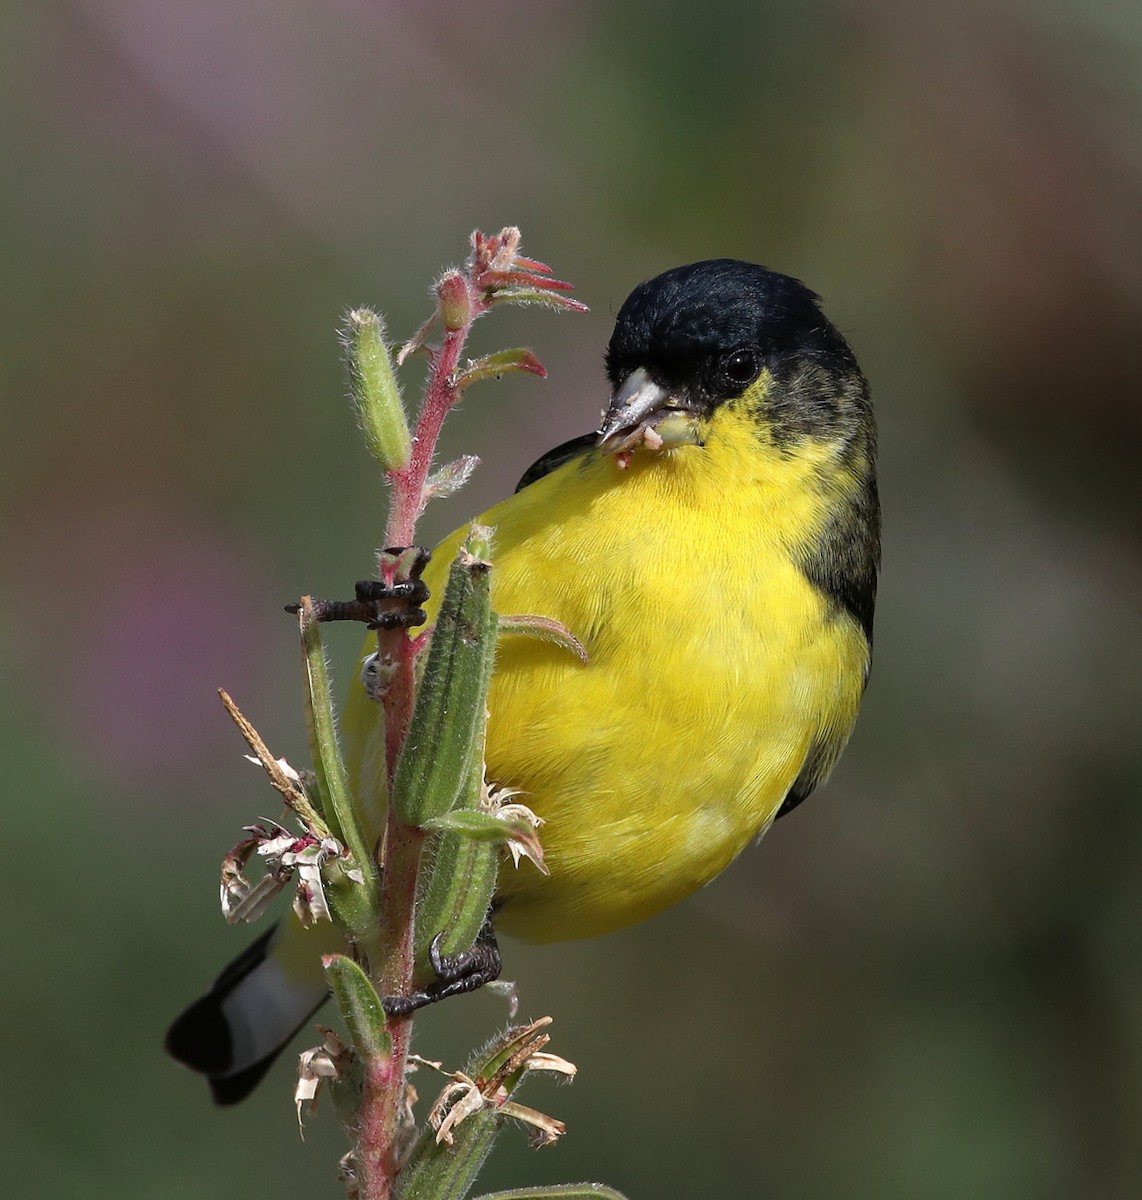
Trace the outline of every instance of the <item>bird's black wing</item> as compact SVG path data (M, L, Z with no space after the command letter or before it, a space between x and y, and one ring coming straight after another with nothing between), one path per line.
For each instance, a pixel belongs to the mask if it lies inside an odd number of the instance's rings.
M528 468L520 480L514 491L518 492L595 445L598 439L598 433L589 433L570 440L547 452Z
M775 820L789 813L811 794L828 776L844 748L847 737L834 735L819 739L811 745L798 775L777 812Z

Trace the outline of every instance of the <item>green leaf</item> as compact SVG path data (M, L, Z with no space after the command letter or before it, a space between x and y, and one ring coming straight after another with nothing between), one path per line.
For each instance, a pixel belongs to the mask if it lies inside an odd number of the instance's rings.
M521 856L529 858L542 873L548 874L540 840L536 831L537 820L532 813L527 816L512 814L512 805L507 805L496 814L484 811L471 811L459 808L438 818L424 822L424 828L446 835L454 835L470 841L513 845L513 855L517 863Z
M506 823L490 813L478 810L457 809L438 817L432 818L423 822L423 828L437 832L458 834L477 841L487 841L502 842L508 840L511 832Z
M542 1186L484 1194L474 1200L544 1200L544 1198L556 1197L562 1200L627 1200L623 1194L612 1188L601 1184L584 1182L558 1185Z
M367 898L366 890L358 880L354 880L347 876L338 861L325 865L322 874L325 898L333 921L356 938L363 937L376 927L376 908Z
M556 292L536 288L510 287L492 294L489 299L490 303L504 303L540 305L556 309L564 309L577 312L585 312L589 311L586 305Z
M481 1107L455 1126L451 1134L453 1145L437 1141L436 1131L430 1126L425 1128L418 1141L410 1161L401 1172L397 1190L398 1200L462 1200L470 1191L503 1123L502 1119L487 1107Z
M499 858L498 842L477 840L461 834L443 834L432 841L426 861L427 884L421 898L417 916L418 927L427 943L442 932L440 951L446 958L472 947L486 918L495 889Z
M382 1005L371 982L361 967L345 954L325 955L322 960L327 982L347 1027L355 1050L367 1062L387 1057L391 1054L391 1041L385 1027L385 1017Z
M527 1069L527 1063L533 1053L543 1048L550 1038L543 1030L553 1022L551 1017L543 1017L524 1025L511 1027L498 1035L472 1055L466 1067L466 1072L470 1077L488 1080L495 1078L510 1093L515 1090Z
M405 742L396 768L393 789L393 806L402 823L418 826L451 810L468 781L476 746L482 745L488 687L495 644L496 618L491 608L488 551L492 531L474 525L467 544L452 564Z
M498 624L499 635L518 634L530 636L559 645L573 653L585 664L589 661L588 653L581 641L563 624L551 618L529 614L499 615Z
M386 471L396 471L407 465L410 457L411 439L389 348L385 343L383 319L371 310L364 308L348 312L343 327L342 338L350 375L352 396L359 423L370 452Z
M521 348L498 351L473 361L457 376L457 386L461 389L465 389L473 383L489 379L497 379L507 372L518 371L533 374L545 379L547 371L531 350Z
M325 816L334 835L347 847L364 878L364 885L359 885L364 903L357 902L358 915L365 924L374 924L379 908L376 868L371 851L371 841L362 830L359 815L354 804L346 770L337 739L333 703L320 629L310 597L303 597L298 609L307 681L305 705L311 757ZM354 932L361 932L356 921L353 926Z

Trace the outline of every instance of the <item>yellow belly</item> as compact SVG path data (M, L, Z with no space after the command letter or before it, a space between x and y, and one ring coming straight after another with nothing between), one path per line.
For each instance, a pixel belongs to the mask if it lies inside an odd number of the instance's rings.
M500 869L497 927L536 941L591 936L642 920L709 882L771 822L815 741L828 734L842 745L857 714L868 650L852 622L834 617L790 558L790 542L821 519L811 498L790 510L788 480L740 481L727 496L704 448L688 447L662 455L637 455L625 472L610 457L569 464L481 517L496 528L492 578L494 608L502 614L533 613L561 620L588 648L588 665L560 647L518 634L501 638L489 701L488 780L514 789L546 822L540 833L551 875L545 878L528 862ZM456 539L438 549L429 585L439 593Z

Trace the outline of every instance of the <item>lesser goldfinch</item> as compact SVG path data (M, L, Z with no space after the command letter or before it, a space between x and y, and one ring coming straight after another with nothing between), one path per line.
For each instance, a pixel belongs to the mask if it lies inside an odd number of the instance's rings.
M497 929L545 942L596 935L640 921L709 883L743 848L824 782L851 734L870 669L880 521L875 471L876 436L868 389L851 348L821 311L819 298L796 279L744 262L722 258L678 267L639 285L621 307L605 358L612 395L599 431L560 446L526 472L515 494L478 519L496 529L492 600L499 612L540 614L560 622L587 647L586 665L559 646L520 636L501 638L489 700L486 756L488 781L516 791L544 822L541 836L550 877L531 870L501 870L494 910ZM326 993L313 937L291 922L284 936L266 935L229 968L172 1029L167 1044L176 1057L208 1075L217 1101L241 1100ZM347 705L343 729L351 757L377 712L358 685ZM437 594L461 534L439 546L424 579Z

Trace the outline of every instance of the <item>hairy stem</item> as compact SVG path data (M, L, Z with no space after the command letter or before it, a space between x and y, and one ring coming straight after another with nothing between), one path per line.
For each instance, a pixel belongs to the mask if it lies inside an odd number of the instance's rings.
M478 370L461 371L461 357L473 322L498 302L537 303L580 312L585 307L563 295L571 286L550 277L550 268L519 255L519 230L510 226L491 238L476 231L465 269L447 271L436 284L436 313L403 349L396 363L415 350L427 352L432 367L410 443L389 410L400 401L394 383L373 359L382 354L381 368L392 370L378 319L371 314L353 314L348 333L361 395L381 411L383 422L373 413L374 443L386 468L390 507L380 565L381 580L389 587L414 573L413 556L399 551L414 546L417 522L428 498L427 482L441 426L470 381L510 369L543 375L543 368L529 351L508 351L481 361ZM380 918L377 930L360 941L371 983L380 997L412 994L416 956L416 905L426 831L403 818L393 800L397 766L416 707L416 659L428 640L398 628L377 630L378 663L386 683L381 694L388 810L380 852ZM364 1054L364 1076L356 1129L358 1179L360 1200L392 1200L401 1166L399 1146L412 1018L388 1017L384 1028L392 1047ZM439 346L428 347L423 340L438 325L444 330ZM485 621L494 642L494 616ZM486 695L490 658L482 684ZM355 1006L367 1015L369 1004Z
M473 304L461 326L447 330L442 344L434 354L433 367L412 440L412 452L405 467L387 472L392 503L384 541L387 547L408 547L414 542L416 524L425 504L425 486L442 423L460 396L454 382L461 355L476 309ZM415 907L424 834L420 829L401 822L390 804L384 841L380 939L367 958L381 974L376 981L380 995L405 995L411 991L415 961ZM366 1064L358 1136L361 1200L390 1200L400 1165L394 1157L412 1029L412 1015L391 1018L387 1024L392 1050L387 1059ZM390 788L412 714L415 697L415 662L418 645L404 629L378 630L378 649L382 660L394 664L394 675L382 698L385 725L386 765ZM381 564L386 583L392 584L396 566Z

